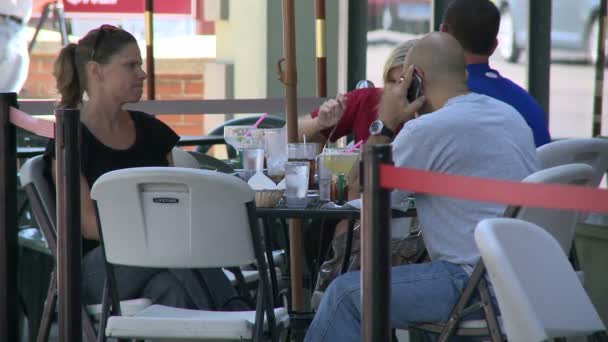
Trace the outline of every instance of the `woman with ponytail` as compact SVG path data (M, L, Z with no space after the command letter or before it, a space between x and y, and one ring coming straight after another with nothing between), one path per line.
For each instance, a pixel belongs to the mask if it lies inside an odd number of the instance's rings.
M97 304L101 302L105 273L103 255L99 245L99 229L90 193L90 186L104 173L122 168L152 166L172 166L171 151L179 139L178 135L166 125L149 114L124 109L124 104L138 102L142 95L146 74L142 69L142 58L135 38L125 30L109 25L103 25L86 34L77 44L72 43L62 49L55 63L54 72L57 89L60 95L59 108L79 108L81 113L81 186L82 229L84 258L82 264L82 288L84 304ZM143 297L151 299L153 303L192 309L246 309L240 301L229 301L237 295L221 269L177 270L114 266L119 298L123 300ZM50 141L46 153L54 180L54 163L50 162L54 157L54 141ZM230 305L222 307L228 301Z

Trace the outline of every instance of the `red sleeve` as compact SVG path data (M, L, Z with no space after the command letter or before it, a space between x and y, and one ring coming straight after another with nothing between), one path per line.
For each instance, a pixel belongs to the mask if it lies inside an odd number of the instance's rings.
M375 120L381 92L381 88L365 88L352 91L346 94L345 107L343 115L331 137L331 142L347 135L352 134L359 135L355 131L357 126L363 124L367 128L372 121ZM322 130L322 134L327 138L331 133L333 128ZM311 117L314 118L318 116L318 108L311 113Z

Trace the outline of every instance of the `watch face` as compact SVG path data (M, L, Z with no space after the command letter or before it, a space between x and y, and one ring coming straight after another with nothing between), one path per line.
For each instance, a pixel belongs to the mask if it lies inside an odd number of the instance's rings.
M375 121L373 121L370 127L370 133L374 134L378 134L381 132L383 125L381 121L377 120Z

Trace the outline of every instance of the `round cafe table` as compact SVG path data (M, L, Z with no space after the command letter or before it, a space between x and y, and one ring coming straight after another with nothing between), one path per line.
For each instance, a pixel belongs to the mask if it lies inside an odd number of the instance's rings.
M256 209L257 216L263 221L266 252L269 265L273 295L276 300L278 296L277 289L278 284L270 240L271 233L270 228L273 219L313 219L326 220L328 219L349 220L350 226L347 232L346 250L347 254L341 271L346 271L353 240L353 224L355 220L359 219L361 213L359 209L348 205L336 208L323 207L327 202L312 198L306 207L300 208L287 208L282 200L277 207L260 207ZM290 307L290 315L294 319L295 327L301 326L304 330L309 323L310 317L305 313L293 311ZM416 217L417 213L415 208L410 208L406 211L392 210L392 218L407 217ZM291 296L303 296L301 291L295 291L292 287L291 292ZM301 270L291 270L289 275L302 275ZM299 263L293 266L302 268ZM306 322L298 322L303 319ZM302 282L300 278L299 285Z

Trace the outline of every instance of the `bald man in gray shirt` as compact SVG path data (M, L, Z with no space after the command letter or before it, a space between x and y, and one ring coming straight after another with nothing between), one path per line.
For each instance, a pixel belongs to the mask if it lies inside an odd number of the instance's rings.
M403 79L400 84L384 93L379 118L370 128L371 136L367 144L384 144L392 142L395 165L451 174L520 181L539 168L532 132L519 113L509 105L484 95L470 93L466 85L465 63L462 48L454 38L444 33L431 33L417 43L406 58ZM464 287L474 265L480 257L472 236L476 225L482 219L503 215L504 205L468 201L438 196L414 194L425 243L432 262L393 267L391 277L391 317L393 326L406 327L414 323L446 321ZM351 272L335 279L326 292L306 337L306 341L360 341L361 298L360 272ZM421 78L423 95L411 103L405 98L414 72ZM393 205L397 205L409 194L397 191L392 194ZM405 123L398 136L393 137L395 129ZM415 113L423 114L414 120Z

